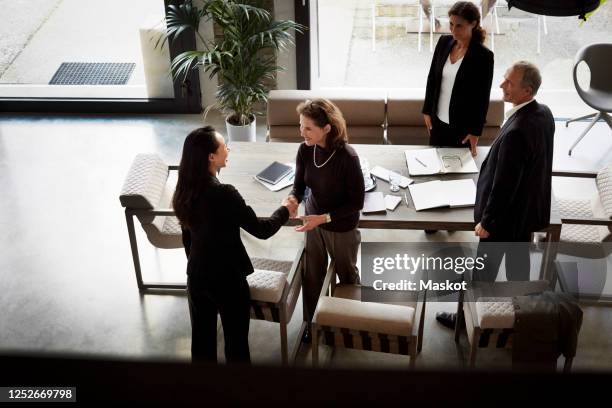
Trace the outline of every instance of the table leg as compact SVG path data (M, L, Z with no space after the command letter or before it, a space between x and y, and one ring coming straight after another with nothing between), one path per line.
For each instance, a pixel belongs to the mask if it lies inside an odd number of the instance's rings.
M545 247L542 259L540 273L540 279L547 280L551 281L553 277L552 275L554 266L553 263L556 258L558 243L560 238L561 232L561 225L551 226L549 230L546 235Z

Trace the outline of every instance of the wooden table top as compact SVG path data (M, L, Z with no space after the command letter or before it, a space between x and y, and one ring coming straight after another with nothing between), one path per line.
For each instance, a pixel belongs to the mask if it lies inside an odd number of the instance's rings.
M235 186L259 217L267 217L277 208L290 191L290 186L278 192L270 191L253 179L255 175L275 160L281 162L294 162L299 143L273 143L231 142L227 167L221 170L220 180ZM361 215L359 228L405 229L473 230L475 224L473 220L473 207L461 208L443 208L420 211L416 212L408 189L402 189L397 193L391 193L387 182L378 179L375 191L402 196L402 201L394 211L388 211L384 214ZM399 171L407 168L404 154L404 150L428 148L428 146L384 145L368 145L357 144L351 145L361 157L367 159L371 168L378 165L393 171ZM412 177L417 183L436 179L447 180L472 178L475 182L479 174L452 174L450 175L424 176ZM479 169L489 150L488 147L478 147L478 153L475 160ZM561 223L554 204L551 216L551 225L555 226ZM408 198L409 208L404 201L404 192ZM291 224L300 224L295 219Z

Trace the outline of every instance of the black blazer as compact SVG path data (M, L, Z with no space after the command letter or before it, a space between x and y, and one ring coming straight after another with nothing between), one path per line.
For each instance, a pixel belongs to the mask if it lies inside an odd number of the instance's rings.
M553 154L553 141L555 126L552 114L547 106L533 101L518 111L505 122L482 165L478 181L474 217L493 237L515 240L549 225L551 201L551 185Z
M239 193L232 185L222 184L215 177L211 177L206 187L194 206L194 219L189 229L183 229L183 242L188 258L187 274L193 282L208 280L213 280L217 282L232 281L242 278L253 272L253 267L240 237L240 227L259 239L266 239L275 234L288 219L289 213L286 207L281 206L267 219L258 219L252 208L247 205Z
M493 76L494 58L493 52L477 41L472 41L464 57L455 79L449 109L450 123L458 132L480 136L485 122L489 104L492 80ZM442 35L436 46L428 75L426 93L422 113L432 116L436 115L440 92L443 68L447 60L455 41L451 35Z

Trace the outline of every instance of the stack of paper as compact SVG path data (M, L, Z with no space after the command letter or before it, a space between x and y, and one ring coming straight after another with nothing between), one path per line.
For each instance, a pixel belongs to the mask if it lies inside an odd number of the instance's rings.
M380 179L388 182L390 181L389 176L393 172L387 169L380 166L376 166L370 170L371 174ZM407 177L401 176L401 180L399 186L402 188L406 188L415 181Z
M468 179L461 180L441 181L440 180L410 185L409 188L415 208L418 211L426 209L442 207L449 207L453 208L460 207L466 207L475 205L476 193L476 187L472 179Z
M469 148L432 148L428 149L421 149L405 150L406 161L410 175L427 175L457 173L478 173L478 169Z

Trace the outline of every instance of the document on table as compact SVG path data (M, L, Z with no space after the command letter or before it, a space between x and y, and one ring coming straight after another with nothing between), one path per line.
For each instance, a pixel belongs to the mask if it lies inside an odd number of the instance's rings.
M453 208L460 207L466 207L475 205L476 193L476 187L472 179L468 179L462 180L440 181L440 180L410 185L409 190L416 210L419 211L427 209L443 207L449 207Z
M478 169L469 148L431 148L429 149L413 149L405 151L406 162L409 170L409 175L428 175L458 173L478 173Z
M376 177L384 181L389 182L389 174L394 172L380 166L376 166L370 170L370 174L374 175ZM405 176L401 176L400 184L398 185L402 188L406 188L415 181Z
M401 201L401 197L400 196L390 195L385 195L384 199L387 210L393 211Z
M295 170L295 163L284 163L287 165L292 167L292 170L275 184L268 183L260 179L253 175L254 180L255 180L271 191L275 192L283 189L289 186L292 186L294 182Z
M386 213L386 206L384 197L382 192L369 192L365 193L364 202L362 213L365 214L382 213Z

